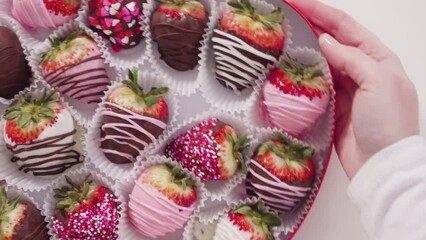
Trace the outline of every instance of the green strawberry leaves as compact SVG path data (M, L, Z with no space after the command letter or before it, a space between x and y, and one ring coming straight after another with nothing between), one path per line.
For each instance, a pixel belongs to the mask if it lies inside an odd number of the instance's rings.
M303 64L297 59L293 57L288 53L286 54L287 58L282 63L278 65L278 69L279 69L289 75L287 78L292 81L296 82L299 87L304 82L310 83L318 80L318 78L322 78L325 74L319 68L318 64Z
M75 183L69 176L65 175L65 180L69 186L64 186L60 188L53 190L55 194L54 196L58 201L56 205L56 209L63 209L67 212L72 212L76 208L85 200L89 199L89 193L98 186L96 183L92 183L90 179L91 174L88 174L83 181L79 184Z
M275 9L271 12L268 14L263 15L258 13L248 0L229 0L227 4L233 8L232 12L240 15L247 16L251 18L255 21L259 22L266 26L267 28L274 29L279 28L282 23L284 19L284 15L281 9L279 8Z
M151 89L148 93L144 93L143 89L138 83L138 70L136 69L132 71L129 68L128 72L128 76L129 80L122 81L126 84L127 88L128 87L135 93L137 102L143 101L147 107L153 106L154 105L158 103L158 98L166 94L169 90L169 88L165 87L156 88L156 87L151 88Z
M263 201L259 200L257 203L252 206L248 205L243 205L239 207L232 211L233 214L241 214L249 217L255 225L260 226L262 230L268 237L268 239L273 240L273 236L270 231L270 227L274 227L279 226L282 224L280 217L275 213L269 212L265 210L265 205Z
M245 157L242 153L243 150L248 147L251 140L248 136L244 134L244 135L241 136L235 141L234 137L230 134L226 132L226 137L228 141L232 144L233 148L233 155L234 157L240 165L241 169L242 169L243 173L247 173L248 169L246 163L245 164L246 160Z
M185 188L194 186L196 183L194 179L185 172L181 166L182 165L176 164L174 167L173 165L169 163L165 163L166 167L170 170L174 180L173 181L177 184L182 186Z
M1 187L0 190L0 223L3 221L7 221L9 220L8 213L15 209L20 200L20 196L15 197L12 201L9 201L7 197L7 193L4 187Z

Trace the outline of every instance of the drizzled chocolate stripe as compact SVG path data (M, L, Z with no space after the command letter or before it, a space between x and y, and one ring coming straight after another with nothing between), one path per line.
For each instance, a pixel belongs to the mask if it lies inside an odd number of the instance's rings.
M281 181L277 177L272 174L259 163L255 159L251 163L250 162L251 166L248 177L246 183L247 191L249 195L253 195L258 197L264 200L266 204L274 210L281 212L286 212L292 210L307 194L311 189L310 187L293 186Z
M30 171L33 175L37 176L56 175L64 172L71 167L82 162L80 153L71 148L76 144L75 140L68 143L59 144L57 143L76 133L75 129L68 133L50 137L40 141L36 141L29 143L16 144L15 146L7 145L7 147L14 155L11 159L12 162L20 162L20 166L19 170L26 173ZM32 151L40 150L40 149L44 150L45 154L31 155ZM22 158L16 156L25 152L29 153L28 157Z
M61 87L61 92L67 95L76 99L82 100L89 97L95 97L99 96L98 100L93 100L87 103L96 102L100 102L104 92L109 84L109 82L103 79L109 79L105 68L98 68L88 69L84 71L77 72L73 74L63 74L66 72L78 66L94 61L103 60L100 54L94 56L87 58L83 60L77 64L63 67L51 72L45 76L46 81L48 81L52 86L57 87ZM85 94L85 91L97 89L98 88L100 89L95 92ZM90 75L86 77L81 77L84 75ZM65 89L64 86L69 86Z
M267 65L275 62L280 54L279 51L270 54L266 52L263 52L251 46L239 38L229 33L227 33L219 29L215 29L212 40L213 44L214 55L216 63L216 79L225 87L233 90L237 95L242 90L253 86L256 79L265 69Z
M101 147L100 149L110 161L118 164L135 162L136 158L140 151L144 149L148 144L152 142L163 132L167 125L166 123L162 121L149 116L136 114L129 110L116 104L109 102L105 102L105 107L102 112L103 122L101 128Z

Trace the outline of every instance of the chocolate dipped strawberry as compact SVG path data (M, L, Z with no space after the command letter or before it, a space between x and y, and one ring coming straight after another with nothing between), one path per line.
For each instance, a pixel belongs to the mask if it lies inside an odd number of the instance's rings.
M151 28L153 39L158 45L158 49L162 59L172 68L179 71L186 71L192 69L197 65L199 58L199 50L203 37L204 31L207 26L208 14L203 4L196 0L156 0L160 3L157 8L153 13L151 19Z
M246 135L238 136L234 129L229 125L216 118L212 118L203 121L197 124L188 131L175 138L166 146L165 155L178 162L185 168L192 172L203 180L227 180L237 173L239 169L246 171L245 160L242 151L247 147L250 140Z
M274 131L272 139L265 142L260 145L250 164L250 170L246 182L248 194L258 197L264 200L267 205L272 209L281 213L293 210L299 203L311 190L315 174L315 170L311 159L314 153L312 148L296 141L291 141L282 134Z
M12 9L11 9L13 17L19 21L22 25L33 28L52 28L57 27L61 25L70 20L76 16L81 3L81 0L30 0L32 1L24 0L13 0L12 3Z
M142 175L138 179L130 197L128 214L131 222L136 231L146 236L157 238L182 228L192 215L196 207L197 201L197 192L195 184L195 180L186 174L179 165L174 166L166 163L152 166L143 171Z
M31 92L27 92L22 95L7 108L3 117L6 120L4 126L4 137L7 147L12 153L11 161L17 163L20 171L44 178L53 178L77 164L83 161L80 153L73 149L76 144L74 137L76 133L73 119L70 113L59 100L54 90L49 92L45 90L42 96L33 95Z
M277 64L276 68L271 71L266 82L263 87L262 91L261 110L265 119L270 126L280 128L289 133L294 135L298 135L306 129L313 125L326 110L329 102L330 94L330 86L318 65L310 65L301 63L296 59L287 54L287 57Z
M54 189L55 197L58 201L55 207L55 212L52 218L53 222L52 227L60 239L68 240L69 239L91 239L95 240L114 239L118 239L117 230L119 215L119 207L120 203L111 191L107 188L96 183L90 181L90 174L80 183L75 183L67 175L65 178L68 184L58 189Z
M41 57L40 67L44 78L49 84L56 88L62 93L72 98L80 100L86 103L100 102L103 95L110 83L106 70L104 60L95 41L87 35L81 29L62 39L51 40L53 47Z
M255 8L250 4L249 0L229 0L228 4L232 9L225 13L219 21L214 31L212 40L216 67L216 79L225 87L232 90L238 95L243 89L253 87L255 81L260 74L263 73L267 65L276 62L281 54L285 39L284 33L281 25L284 18L282 11L278 8L267 14L263 15L257 12Z
M128 80L124 81L125 85L114 90L109 95L102 111L101 140L100 138L101 145L100 149L111 162L118 164L122 164L135 162L139 152L143 150L149 144L155 141L158 137L166 128L169 116L168 105L162 96L168 92L167 87L153 88L147 93L138 84L138 71L129 71Z
M89 5L89 20L91 28L92 29L103 37L111 42L113 51L118 51L121 49L128 49L134 47L142 40L143 36L142 20L143 14L143 4L147 2L144 0L90 0Z
M44 240L49 239L47 224L44 220L44 218L34 204L17 196L12 200L8 200L6 190L2 186L0 189L0 239L5 240L19 240L23 239L40 240Z
M271 232L271 227L281 226L281 219L274 213L265 210L263 201L259 201L253 205L246 204L240 206L235 209L230 211L219 219L216 232L213 240L243 239L252 240L274 240L274 236Z

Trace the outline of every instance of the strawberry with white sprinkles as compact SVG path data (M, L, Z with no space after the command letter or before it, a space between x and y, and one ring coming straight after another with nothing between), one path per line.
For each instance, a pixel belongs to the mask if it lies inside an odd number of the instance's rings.
M119 235L116 234L119 217L119 205L120 203L110 190L103 186L101 186L88 180L90 176L89 174L81 184L74 183L69 177L65 176L67 182L70 186L64 186L59 189L54 189L55 197L58 201L56 207L54 216L52 217L53 223L53 228L60 239L117 239Z

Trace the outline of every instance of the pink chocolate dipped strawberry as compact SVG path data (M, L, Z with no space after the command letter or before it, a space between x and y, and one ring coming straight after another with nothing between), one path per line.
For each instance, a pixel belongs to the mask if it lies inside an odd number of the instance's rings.
M138 155L148 144L154 142L167 126L169 115L168 106L163 97L168 91L167 87L153 88L147 93L138 84L138 71L129 71L129 79L124 81L125 86L117 88L109 95L102 112L101 139L101 150L110 161L117 164L122 164L135 162Z
M329 102L330 94L330 84L325 80L323 72L319 69L317 65L310 65L304 64L287 54L287 58L278 64L276 68L272 70L262 90L261 110L264 117L270 126L280 128L293 135L298 135L315 123L321 115L325 112Z
M34 204L26 200L24 200L19 196L10 201L7 197L7 193L2 186L0 189L0 239L5 240L20 240L24 239L39 240L44 240L49 239L47 224L44 220L44 216L42 216L40 210L38 210Z
M282 11L278 8L267 14L263 15L257 12L255 8L250 4L249 0L229 0L228 4L232 9L225 13L219 21L216 27L212 38L214 54L216 65L216 79L225 87L232 90L238 95L243 89L252 87L259 74L263 73L267 65L275 62L281 54L285 39L284 33L281 25L284 18Z
M89 13L90 11L89 21L92 29L111 42L113 50L118 51L121 49L128 49L134 47L142 40L143 36L142 20L143 14L143 4L147 2L144 0L90 0L89 5Z
M258 197L264 200L267 205L272 209L281 213L287 212L293 210L299 203L311 190L315 174L314 166L311 159L314 152L312 148L304 145L296 141L291 141L282 134L274 131L272 139L265 142L260 145L252 160L250 169L246 184L248 188L248 194Z
M248 146L249 140L246 134L238 138L234 129L230 126L216 118L212 118L203 121L197 124L188 131L182 134L168 144L165 150L165 155L170 158L181 163L183 167L192 172L203 180L226 180L232 177L241 167L245 172L245 160L242 152L244 148Z
M69 186L64 186L59 189L54 189L55 197L58 201L55 208L55 212L52 218L53 222L52 227L60 239L68 240L69 239L91 239L95 240L114 239L118 239L117 230L119 215L119 202L112 192L107 188L96 183L89 181L90 174L80 183L74 183L67 175L65 178Z
M52 40L52 47L48 52L44 53L41 59L40 65L44 79L51 85L55 87L62 93L72 98L80 100L87 103L100 102L103 95L110 83L106 70L104 60L101 53L98 48L96 42L80 30L75 32L64 39L60 39Z
M162 59L172 68L179 71L186 71L192 69L197 65L199 58L199 50L205 29L207 27L208 15L203 4L196 0L158 0L159 4L157 8L152 15L151 20L151 30L153 35L153 39L157 42L159 51Z
M271 232L271 227L281 226L281 219L274 213L266 211L262 201L259 201L253 205L246 204L240 206L235 209L230 211L219 219L216 232L212 240L244 239L245 240L274 240L274 236Z
M76 16L81 3L81 0L30 0L32 1L24 0L13 0L12 3L12 9L11 9L13 17L19 21L23 25L28 27L37 28L52 28L57 27L61 25L70 20Z
M194 180L184 172L179 165L173 166L170 164L160 164L149 167L145 170L136 182L136 184L130 196L129 207L129 212L130 221L133 226L139 233L153 238L157 238L182 228L192 215L196 207L197 199L197 193Z

